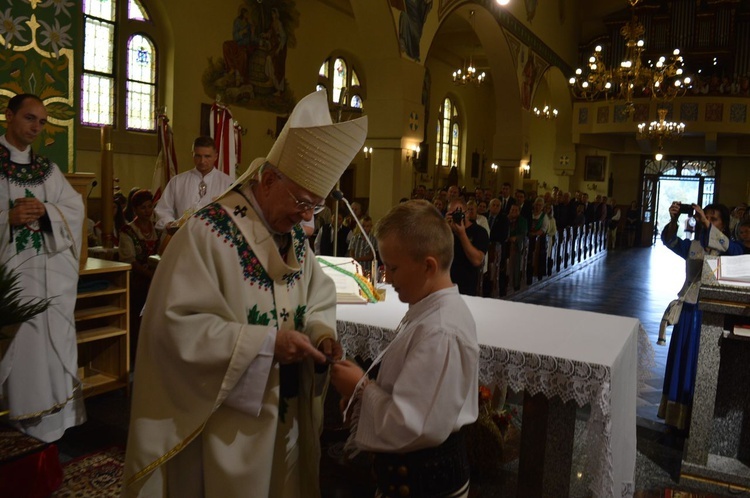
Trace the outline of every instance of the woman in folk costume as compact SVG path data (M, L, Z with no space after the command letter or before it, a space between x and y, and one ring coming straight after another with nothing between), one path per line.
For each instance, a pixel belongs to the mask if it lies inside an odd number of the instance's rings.
M665 328L667 324L674 324L669 346L662 397L657 416L665 420L666 424L680 430L689 429L691 409L694 391L700 337L702 313L697 304L704 259L705 255L736 255L742 253L741 247L726 234L729 218L729 210L722 204L711 204L702 209L697 205L693 205L697 222L696 240L682 239L676 236L681 203L673 202L669 209L671 219L662 232L662 240L665 246L686 260L686 278L677 300L671 302L664 315L659 332L658 344L665 344Z
M56 164L33 152L31 145L46 125L47 114L44 104L36 95L20 94L10 99L6 112L6 134L0 137L0 263L18 274L23 301L50 299L50 304L47 310L22 323L9 343L0 345L0 411L7 409L9 422L18 429L47 443L58 440L67 428L86 422L80 381L77 377L77 350L74 314L84 211L81 195L73 189Z
M319 438L322 419L322 389L326 374L315 374L315 365L327 362L324 354L341 357L341 348L335 341L335 287L317 263L298 222L311 219L364 142L368 118L332 124L325 91L310 94L298 103L267 157L256 159L226 194L196 213L175 235L157 268L145 308L136 361L132 411L124 474L124 496L318 497Z

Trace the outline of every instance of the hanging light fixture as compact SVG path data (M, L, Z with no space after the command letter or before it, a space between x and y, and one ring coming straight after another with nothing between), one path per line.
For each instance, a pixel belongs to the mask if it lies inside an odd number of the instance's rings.
M665 120L669 109L663 108L657 109L659 120L648 123L642 123L638 124L637 140L642 140L657 141L657 152L655 156L656 161L661 161L663 157L663 142L666 140L675 140L680 138L684 132L685 128L685 124L681 122L679 123Z
M621 28L620 32L626 42L625 56L618 67L607 68L602 57L602 47L598 45L589 59L587 70L577 69L575 75L568 80L575 97L588 100L594 100L603 97L609 99L624 100L626 104L626 113L631 114L635 111L632 100L634 95L648 97L664 102L684 94L691 83L691 78L683 76L683 59L678 48L674 50L671 56L659 58L655 64L649 61L644 65L641 59L645 44L642 38L645 30L635 14L635 6L642 0L628 0L632 10L631 20Z
M458 85L475 84L476 86L480 86L486 78L486 73L483 71L479 74L473 62L473 47L471 53L468 59L464 61L463 67L454 71L452 75L454 84ZM470 23L472 28L472 32L475 32L474 17L475 11L471 9L469 16Z
M546 105L541 109L535 106L532 111L536 117L548 120L556 119L558 115L559 111Z

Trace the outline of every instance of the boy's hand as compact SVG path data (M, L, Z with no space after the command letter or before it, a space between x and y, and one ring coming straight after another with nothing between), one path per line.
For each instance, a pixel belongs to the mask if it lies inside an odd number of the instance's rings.
M327 361L331 363L340 361L343 356L343 349L340 343L334 340L333 338L327 337L320 342L318 348L326 357Z
M351 397L357 384L364 374L362 369L351 361L345 360L333 364L331 368L331 382L343 398L347 398Z

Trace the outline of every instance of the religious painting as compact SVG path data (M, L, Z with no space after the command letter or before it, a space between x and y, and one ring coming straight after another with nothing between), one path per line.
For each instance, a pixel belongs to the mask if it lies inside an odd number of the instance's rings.
M705 122L723 122L723 103L707 103L705 106Z
M424 25L432 8L433 0L391 0L391 7L400 12L398 17L399 37L400 50L408 57L418 62L420 61L420 44Z
M586 156L585 159L584 181L604 181L605 176L606 156Z
M77 62L74 57L73 42L80 33L80 14L72 2L10 2L8 9L0 13L0 84L0 109L6 109L9 99L16 95L26 93L37 95L45 104L49 120L33 145L34 151L54 162L65 172L74 172L75 143L74 130L76 107L73 72ZM0 117L0 134L5 134L4 113Z
M505 36L512 54L518 80L520 92L521 107L526 110L530 110L534 94L541 78L549 66L549 63L524 44L507 30L502 30Z
M232 24L231 39L222 43L222 57L211 57L202 78L205 93L211 98L227 105L236 105L250 109L284 113L290 112L294 105L294 99L286 80L286 61L288 49L296 46L295 31L299 24L299 13L293 0L279 0L275 2L258 2L254 0L244 0L238 5L237 15Z

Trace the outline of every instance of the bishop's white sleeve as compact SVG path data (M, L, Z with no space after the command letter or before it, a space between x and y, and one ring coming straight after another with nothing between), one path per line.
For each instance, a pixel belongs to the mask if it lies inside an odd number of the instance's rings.
M269 327L267 336L258 354L251 362L248 368L224 400L223 404L253 416L258 416L262 407L265 390L273 363L274 354L277 331L276 327Z

